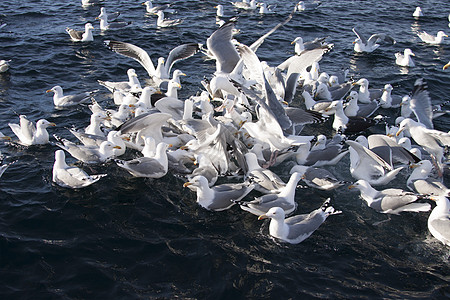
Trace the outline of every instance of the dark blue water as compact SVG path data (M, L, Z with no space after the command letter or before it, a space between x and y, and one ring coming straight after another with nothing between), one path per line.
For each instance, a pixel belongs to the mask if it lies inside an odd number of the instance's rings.
M343 214L331 217L308 239L297 245L280 244L268 237L268 224L236 207L221 213L208 212L195 204L195 194L183 188L184 179L171 173L159 180L132 178L113 163L84 167L90 173L109 173L107 177L91 187L75 191L57 187L50 181L55 146L49 145L28 148L0 145L1 152L9 156L8 161L17 160L0 179L0 294L3 299L21 298L46 299L176 298L298 298L358 298L441 299L450 297L449 249L430 236L426 224L428 213L391 216L389 222L373 225L388 218L369 209L356 193L350 193L344 186L332 192L320 192L307 188L297 190L298 214L316 209L328 196ZM89 121L89 110L84 107L71 110L56 110L46 90L58 84L68 93L100 89L96 99L104 106L113 106L107 91L98 85L96 80L125 80L127 68L134 67L143 82L148 74L135 62L109 51L102 40L111 39L130 42L148 50L154 60L166 54L175 46L185 42L206 43L206 39L215 29L215 5L224 3L226 15L236 14L227 1L176 1L177 17L186 21L176 29L156 29L156 17L146 15L140 1L104 1L108 12L121 11L121 20L134 22L129 28L100 34L94 18L100 13L100 6L82 8L79 1L1 0L0 5L0 21L9 25L0 30L0 59L12 59L10 72L0 75L0 131L12 135L7 123L19 121L17 114L25 114L32 120L44 118L57 124L50 132L73 139L64 127L86 127ZM367 77L373 87L380 88L390 82L394 87L393 94L402 95L410 92L416 79L423 76L427 81L434 105L450 99L450 73L441 69L450 59L449 38L441 47L421 44L414 31L423 30L434 34L439 30L449 31L447 18L450 8L448 1L419 1L426 16L418 21L410 17L417 3L413 1L372 1L325 1L317 11L296 14L290 22L271 36L258 50L259 58L274 66L293 54L290 42L298 35L306 41L326 36L336 47L320 61L321 70L331 73L349 66L353 78ZM262 17L257 12L241 12L237 26L242 31L236 39L248 45L287 16L296 1L269 1L277 5L276 14ZM214 73L215 65L199 54L177 65L189 76L182 79L183 87L179 94L184 99L201 91L200 79ZM351 30L357 24L363 33L386 32L397 40L396 45L383 45L372 55L354 55L352 42L355 37ZM82 28L87 21L95 23L94 42L85 44L71 42L65 30L67 26ZM394 53L410 47L415 54L416 67L406 70L395 65ZM341 179L352 181L348 168L348 157L331 169ZM310 132L330 134L330 123L305 129ZM434 120L437 129L449 131L449 117ZM406 170L390 186L405 188ZM394 110L383 112L394 117L400 112ZM287 180L286 170L279 169L281 177ZM383 132L382 126L370 132Z

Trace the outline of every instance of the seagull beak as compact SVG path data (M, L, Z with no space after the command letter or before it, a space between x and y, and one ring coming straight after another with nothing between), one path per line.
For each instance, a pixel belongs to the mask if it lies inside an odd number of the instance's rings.
M119 146L115 146L112 148L117 149L123 149Z
M413 169L419 166L418 164L410 164L409 167L411 169Z
M352 189L356 187L354 185L350 185L349 187L348 185L348 189Z
M292 40L291 45L295 43L295 41L293 41Z
M399 129L396 134L397 138L400 134L404 129Z
M181 73L178 75L183 76L188 76L184 73Z
M1 136L1 139L6 140L12 140L11 137L7 136L3 136L2 138Z
M132 107L136 107L134 106L136 105L132 104L127 105L132 108Z
M260 215L258 218L258 220L266 219L269 217L267 215L263 214L264 215Z
M48 126L56 126L56 124L52 122L48 124L50 125Z
M122 138L121 136L122 140L126 141L130 141L130 138L127 136L123 136Z
M187 187L193 184L191 182L187 182L183 184L183 187Z
M45 91L47 92L46 93L52 92L52 90L50 89Z
M443 66L443 70L445 70L450 67L450 62L448 63L447 64Z

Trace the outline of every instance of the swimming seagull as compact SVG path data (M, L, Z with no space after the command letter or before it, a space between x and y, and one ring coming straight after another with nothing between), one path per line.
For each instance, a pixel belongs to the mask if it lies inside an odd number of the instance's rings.
M196 187L197 197L197 203L205 209L215 211L222 211L227 209L234 205L236 201L239 201L254 189L254 185L248 182L238 183L228 183L214 186L210 188L207 180L204 176L198 175L193 178L182 186L186 187L191 186Z
M97 91L88 92L84 92L79 94L68 95L64 95L63 90L60 86L54 86L54 87L46 91L47 93L52 92L54 93L53 100L55 107L60 108L75 106L88 101L88 100L92 99L92 94Z
M124 56L129 57L139 62L145 69L150 77L159 85L160 81L166 80L170 79L169 75L173 64L180 60L186 59L197 53L200 49L200 45L196 43L189 43L180 45L171 50L166 60L161 57L158 60L158 65L156 69L147 52L141 48L132 44L118 41L106 40L104 43L113 51Z
M165 28L170 27L174 27L182 23L184 21L181 19L172 19L174 20L164 18L164 12L161 10L160 10L158 11L157 12L158 17L157 22L157 26L160 27Z
M86 42L93 41L93 37L92 30L94 30L94 28L91 23L86 23L85 26L85 31L79 31L72 29L68 28L67 26L66 31L70 36L72 41L77 42Z
M259 191L263 193L276 193L281 191L286 185L279 177L279 176L267 168L263 168L259 165L258 160L256 154L252 152L249 152L244 155L247 163L248 169L246 176L251 182L255 183L255 190Z
M33 122L29 121L25 115L19 115L20 122L20 126L19 124L10 123L8 124L11 129L15 135L19 138L20 143L27 146L34 145L38 145L47 144L49 141L49 135L46 128L50 126L56 126L56 124L48 121L44 119L41 119L34 124Z
M159 10L167 11L167 10L171 5L172 4L167 4L155 6L153 6L152 1L146 1L141 4L146 6L146 11L147 13L156 14Z
M415 65L415 64L412 59L411 56L415 56L411 49L407 48L406 47L403 54L401 53L395 53L396 60L396 64L401 66L408 67L414 67Z
M247 10L255 10L257 7L256 0L251 0L250 2L246 1L238 2L231 2L231 3L235 8Z
M423 15L423 13L421 7L417 6L415 9L415 11L413 13L413 17L418 18L418 17L422 17Z
M407 118L400 122L399 128L397 132L397 137L403 130L408 129L411 136L417 144L421 146L424 150L431 154L438 167L438 172L440 176L442 176L443 168L444 150L443 146L450 147L450 135L449 133L433 129L428 129L423 125L411 119Z
M214 7L214 8L218 9L216 11L216 16L219 17L223 17L224 15L224 10L223 5L220 5L220 4Z
M419 38L425 43L434 45L441 44L443 41L444 37L448 37L449 36L442 31L438 31L437 35L435 36L432 35L427 33L428 32L423 31L418 33Z
M249 212L255 215L260 215L268 212L271 208L275 207L279 207L286 214L290 214L296 209L297 205L295 201L295 194L298 182L302 176L299 172L295 172L291 175L287 184L282 188L281 188L279 193L268 194L258 197L251 201L234 201L240 205L241 209Z
M120 160L115 160L116 164L126 170L134 176L139 177L156 178L160 178L166 175L168 171L168 162L167 151L168 147L173 145L168 144L164 142L161 142L157 145L154 157L139 157L128 161Z
M100 29L102 30L117 29L125 27L131 24L131 22L118 22L116 21L112 22L108 22L108 16L104 7L103 8L102 6L100 15L97 18L96 16L96 20L100 20Z
M9 69L11 60L0 60L0 73L4 73L5 72Z
M440 180L433 178L429 177L433 168L432 163L428 160L423 160L418 163L410 165L413 171L407 180L407 187L412 191L414 191L420 194L429 195L450 197L450 189L445 186Z
M58 142L56 145L70 153L73 157L85 163L90 164L104 163L114 156L114 149L119 149L121 146L116 146L112 143L108 141L105 141L101 143L100 147L79 145L72 142L66 139L63 139L55 135L54 136Z
M129 92L131 89L133 85L138 85L139 89L141 87L138 79L135 70L131 68L127 70L128 81L113 82L109 81L105 81L97 80L99 84L105 87L111 92L113 92L117 90L125 92Z
M299 1L294 8L295 11L299 11L300 12L304 11L313 10L317 9L318 6L322 4L321 3L320 1L315 1L311 2L309 1L305 3L305 1Z
M65 155L63 150L56 150L55 153L55 161L53 167L52 174L52 181L58 185L63 187L75 189L82 188L90 185L98 181L103 177L107 176L107 174L89 175L86 172L79 168L74 166L68 166L65 161Z
M269 234L274 237L288 243L297 244L303 241L307 238L326 220L328 216L341 213L341 211L335 210L330 204L330 198L328 198L321 207L308 214L297 215L285 219L285 213L283 209L279 207L273 207L265 214L258 217L259 220L269 218L271 219L269 227Z
M429 231L433 236L444 244L450 247L450 202L448 198L444 196L433 196L429 198L436 202L436 206L433 210L429 216L427 223Z
M385 34L372 34L368 40L355 28L351 30L357 35L357 39L353 42L354 44L354 51L360 53L365 52L370 53L377 49L380 45L377 43L381 42L386 41L392 44L395 44L395 40L391 37Z
M426 198L425 197L396 188L391 188L378 191L371 186L366 180L358 180L347 188L351 189L355 188L359 190L361 198L366 202L368 206L380 213L397 214L404 211L415 212L424 212L428 211L432 208L429 203L420 203L415 201Z
M301 179L310 187L318 189L327 191L335 189L345 184L345 181L339 180L335 177L332 173L325 169L306 166L297 165L291 168L290 173L298 172L302 175Z

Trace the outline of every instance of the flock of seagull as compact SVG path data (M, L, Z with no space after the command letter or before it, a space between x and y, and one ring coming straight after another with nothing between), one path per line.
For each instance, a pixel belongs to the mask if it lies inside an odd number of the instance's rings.
M84 164L100 164L112 161L132 176L156 179L164 177L168 173L185 178L184 186L196 193L198 204L209 211L224 211L235 205L261 219L270 218L269 232L272 237L293 244L299 243L311 235L329 216L342 213L332 206L330 197L311 213L289 216L298 208L294 197L300 180L311 188L328 191L346 186L360 191L361 199L379 213L428 212L436 202L428 220L429 232L444 244L450 245L450 190L442 183L447 161L446 151L450 143L450 134L433 128L433 119L447 112L432 106L425 79L417 79L410 95L402 97L390 94L394 88L389 84L380 90L369 89L369 81L363 77L356 81L347 78L347 72L331 75L319 71L319 60L334 48L321 37L305 43L300 36L293 41L295 54L279 65L274 67L259 59L256 53L261 44L291 19L295 13L319 8L319 2L300 1L288 17L249 46L235 40L237 19L222 20L225 6L217 5L217 23L221 26L206 39L206 45L195 43L182 44L172 49L166 58L160 57L155 67L148 52L138 46L123 41L105 40L105 45L115 53L137 61L147 72L153 84L142 87L134 68L128 69L128 81L98 81L100 86L109 90L116 109L106 109L96 102L92 92L65 95L60 85L47 90L52 93L55 107L66 109L88 102L91 112L89 125L83 129L70 129L72 140L56 136L56 147L52 181L61 187L77 189L96 183L108 174L89 175L80 167L66 165L66 153ZM177 91L182 88L182 70L171 70L178 61L187 59L200 52L216 62L216 72L201 82L205 90L186 99L179 99ZM35 123L20 115L18 124L8 124L20 143L26 146L47 144L50 140L47 128L57 125L44 119ZM366 53L374 52L383 42L396 43L393 38L385 34L374 34L368 40L355 27L354 52ZM172 12L177 4L154 6L150 0L144 4L148 14L157 15L157 27L172 27L182 24L183 19L165 19L164 12ZM346 155L350 155L350 173L356 181L349 185L324 167L335 165ZM332 118L333 137L328 140L325 135L309 136L299 135L305 126L321 126ZM276 9L253 1L231 2L234 10L259 10L263 15ZM87 23L84 31L66 29L73 42L88 42L94 39L92 23ZM124 28L131 23L110 20L102 6L98 18L102 31ZM405 186L406 190L396 188L376 189L372 186L386 186L402 171L412 170ZM394 124L388 124L382 115L372 116L381 109L393 109L400 113ZM439 44L446 35L440 31L435 38L424 32L418 35L424 43ZM396 63L403 66L413 66L411 50L403 54L396 55ZM366 129L377 124L386 125L386 134L362 135ZM286 183L280 177L279 170L289 170L290 178ZM8 70L8 62L1 60L0 73ZM234 182L218 184L223 176ZM10 164L4 164L0 169L1 175ZM82 0L82 4L88 6L94 2ZM306 109L298 107L297 98ZM1 139L12 140L1 133ZM123 157L135 157L126 161Z

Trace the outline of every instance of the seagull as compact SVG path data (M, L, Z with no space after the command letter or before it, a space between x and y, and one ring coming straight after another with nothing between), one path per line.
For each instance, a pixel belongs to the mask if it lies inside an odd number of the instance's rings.
M66 139L60 138L54 135L55 139L57 139L59 143L55 144L59 147L68 152L75 158L87 164L92 164L103 163L107 161L114 156L114 149L120 149L120 146L116 146L112 143L108 141L105 141L101 143L100 147L79 145L72 142Z
M322 4L321 3L320 1L309 2L305 3L305 1L299 1L296 5L294 9L296 11L302 12L303 11L312 10L317 9L318 6Z
M11 60L0 60L0 73L4 73L5 72L9 69Z
M216 11L216 16L219 17L223 17L224 15L224 10L223 5L220 5L220 4L214 7L214 8L218 9Z
M209 187L207 179L201 175L197 175L188 182L184 183L184 187L192 186L197 188L197 203L205 209L215 211L222 211L228 209L235 204L236 201L239 201L254 189L254 185L248 182L240 183L230 183L213 186L212 188Z
M411 57L416 55L408 48L406 48L403 54L399 53L395 53L396 60L396 64L400 66L409 67L414 67L415 65Z
M419 38L424 42L428 44L437 45L442 43L444 38L449 36L442 31L438 31L437 35L435 36L432 35L427 33L428 32L423 31L418 33Z
M450 247L450 202L448 198L444 196L433 196L429 198L436 202L436 206L430 214L427 222L429 231L433 236L444 244Z
M269 218L271 219L269 227L269 234L274 237L288 243L297 244L303 241L307 238L325 221L328 216L341 213L341 211L335 210L330 204L330 199L328 198L321 207L308 214L297 215L285 219L285 213L283 209L279 207L273 207L265 214L259 216L258 220Z
M85 31L79 31L66 27L66 31L70 36L72 41L77 42L86 42L93 41L93 37L92 30L94 30L94 28L91 23L86 23L85 26Z
M260 215L268 212L272 207L278 207L283 210L286 214L290 214L296 209L297 205L295 201L295 193L298 181L301 179L302 175L298 172L294 172L291 176L287 184L281 189L279 193L268 194L258 197L251 201L235 201L240 205L241 209L249 212L255 215Z
M167 9L172 5L170 4L166 4L157 6L153 6L152 1L146 1L141 4L146 6L146 12L152 14L156 14L159 10L167 11Z
M395 169L387 162L365 146L356 141L349 141L351 140L345 142L350 146L350 172L352 176L358 180L363 179L370 183L372 185L383 185L388 183L405 167L400 167ZM385 170L389 171L387 174Z
M291 168L290 173L294 172L298 172L302 175L301 179L310 187L322 190L328 191L339 187L345 184L345 181L338 180L332 173L325 169L299 165L297 165Z
M132 44L118 41L106 40L104 43L113 51L121 55L132 58L140 63L145 69L150 77L159 84L161 81L170 80L169 74L172 67L175 62L191 57L199 51L200 45L196 43L189 43L180 45L171 50L166 60L161 57L158 60L158 65L156 69L153 64L148 53L141 48Z
M157 26L160 27L165 28L170 27L174 27L182 23L184 21L181 19L173 19L175 20L165 19L164 16L164 12L161 10L157 11L158 18L157 21Z
M384 41L391 42L389 43L395 44L396 42L393 38L385 34L372 34L368 40L355 28L351 30L357 35L357 39L355 39L354 44L354 51L358 53L364 53L362 52L370 53L377 49L380 45L377 43Z
M255 183L255 190L259 191L263 193L277 193L281 191L286 185L275 173L268 169L260 167L256 154L252 152L249 152L244 155L247 163L248 169L246 176L251 182Z
M380 99L380 106L383 108L396 108L400 107L402 101L402 97L400 96L395 95L391 95L393 88L391 84L386 84L383 89L383 93Z
M49 141L49 135L46 129L50 126L56 126L56 124L48 121L44 119L40 119L34 126L33 122L29 121L25 115L19 115L20 122L20 126L19 124L10 123L8 124L11 129L15 135L19 138L20 143L27 146L34 145L38 145L47 144Z
M393 188L386 189L379 191L374 188L365 180L358 180L347 188L351 189L355 188L359 190L361 198L366 201L367 205L378 212L390 214L398 214L405 211L414 212L424 212L428 211L432 208L429 203L420 203L415 201L426 198L424 197L401 189Z
M258 8L259 6L259 13L262 14L269 14L274 13L274 11L270 9L271 5L268 7L266 3L262 2L259 2L257 5Z
M102 30L117 29L125 27L131 24L131 22L118 22L116 21L108 23L108 16L104 7L103 8L102 6L100 15L95 19L100 20L100 29Z
M239 2L231 2L231 3L235 8L247 10L255 10L257 7L256 0L252 0L249 2L245 1Z
M139 89L141 86L137 77L136 71L131 68L127 70L128 81L113 82L109 81L105 81L97 80L99 84L105 87L111 92L113 92L117 90L124 92L129 92L133 86L134 85L138 85Z
M450 147L450 135L449 133L433 129L428 129L422 124L415 121L411 119L407 118L400 122L400 125L396 135L398 136L400 133L406 129L408 129L411 136L417 144L421 146L424 150L431 154L438 167L438 172L441 176L443 172L443 167L444 149L442 146Z
M98 181L103 177L107 176L107 174L92 175L88 175L86 172L79 168L74 166L71 167L66 164L65 159L65 155L63 150L56 150L55 153L55 160L52 173L53 173L52 180L54 182L58 185L62 187L70 188L75 189L86 187Z
M411 174L408 178L407 183L407 187L412 191L414 191L420 194L429 195L450 197L450 189L445 186L441 181L437 179L431 178L429 176L433 168L431 162L428 160L423 160L418 163L410 165L410 168L413 168L413 172Z
M168 147L173 145L168 144L164 142L160 142L156 147L155 156L151 157L146 157L146 156L133 159L128 161L120 160L115 160L116 164L126 170L134 176L139 177L156 178L160 178L166 175L168 171L168 162L167 151Z
M413 17L418 18L418 17L422 17L423 15L423 13L421 7L417 6L415 9L414 14L413 12Z
M55 107L59 108L63 108L75 106L88 101L88 100L92 99L92 94L97 91L79 93L81 94L68 95L64 95L63 93L63 89L59 86L58 85L46 91L47 93L52 92L54 92L53 100Z

